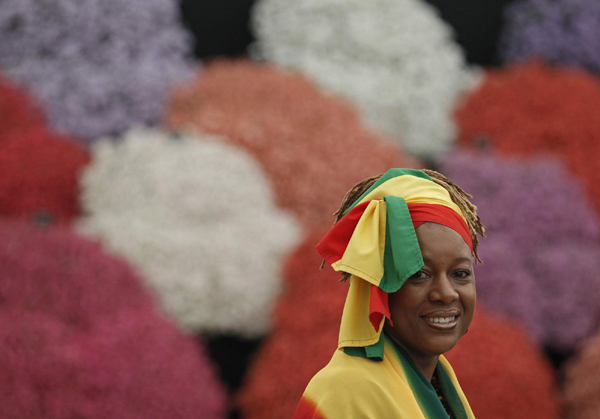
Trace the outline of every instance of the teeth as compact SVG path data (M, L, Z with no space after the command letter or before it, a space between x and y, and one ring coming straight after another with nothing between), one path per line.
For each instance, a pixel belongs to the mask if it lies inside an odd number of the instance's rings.
M425 319L429 322L436 323L447 323L451 322L455 320L456 316L452 316L454 317L449 317L441 318L437 317L433 318L427 318Z

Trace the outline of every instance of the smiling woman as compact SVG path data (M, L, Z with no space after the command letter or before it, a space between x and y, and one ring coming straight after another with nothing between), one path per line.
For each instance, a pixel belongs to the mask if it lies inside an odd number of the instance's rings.
M484 228L474 206L469 201L470 196L441 174L429 170L391 169L383 175L367 179L348 192L339 211L336 223L316 247L324 259L350 283L342 318L337 351L328 365L311 380L297 408L294 419L368 418L433 419L451 418L474 419L474 415L450 365L442 354L452 349L468 329L473 317L476 298L473 264L477 261L478 234L484 236Z
M431 381L437 362L437 356L452 349L468 328L473 318L476 296L473 268L470 249L458 233L442 225L427 222L415 230L425 266L408 279L398 291L389 295L389 302L393 327L391 323L384 325L384 332L405 349L415 363L427 378Z

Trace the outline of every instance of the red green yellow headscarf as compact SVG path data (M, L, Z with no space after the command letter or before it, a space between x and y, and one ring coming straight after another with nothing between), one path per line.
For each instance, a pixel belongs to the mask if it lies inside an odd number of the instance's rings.
M319 253L336 270L351 274L350 285L342 317L338 346L348 354L378 360L383 359L383 346L382 329L386 317L391 322L387 294L398 291L407 279L421 269L424 265L415 230L425 222L434 222L451 228L459 233L473 252L473 247L471 235L462 211L452 200L448 191L433 181L425 172L411 169L390 169L360 197L348 209L317 246Z

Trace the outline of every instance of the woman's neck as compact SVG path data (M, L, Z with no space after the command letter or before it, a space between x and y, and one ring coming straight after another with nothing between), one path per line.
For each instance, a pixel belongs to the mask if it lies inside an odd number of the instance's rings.
M404 348L412 359L415 364L423 374L428 381L431 382L436 367L438 362L439 356L427 357L428 358L421 357L417 357L406 348Z
M389 334L389 329L386 334L409 355L417 367L430 383L436 368L439 359L439 355L426 356L421 354L417 354L412 351L404 345L394 336L393 332Z

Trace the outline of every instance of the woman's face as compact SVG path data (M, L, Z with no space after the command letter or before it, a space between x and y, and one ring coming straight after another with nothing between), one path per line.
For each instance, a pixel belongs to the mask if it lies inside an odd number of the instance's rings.
M472 260L470 249L458 233L447 227L433 223L424 223L416 231L425 266L405 282L398 292L389 295L389 302L393 327L387 324L386 331L394 340L405 348L413 359L440 355L452 349L460 338L467 330L473 318L476 299L476 291Z

